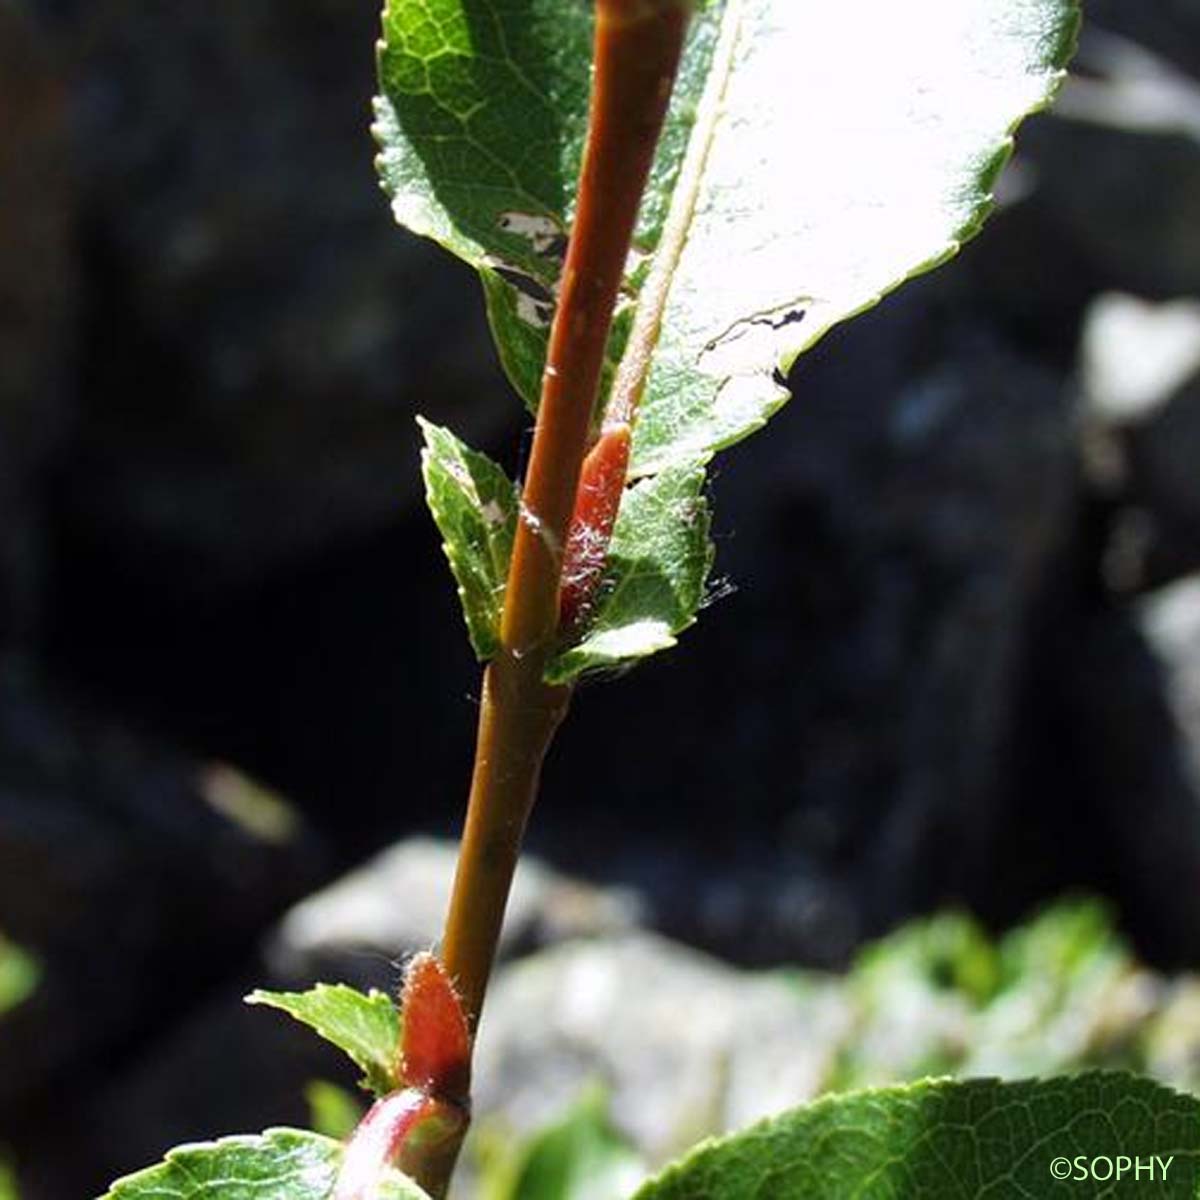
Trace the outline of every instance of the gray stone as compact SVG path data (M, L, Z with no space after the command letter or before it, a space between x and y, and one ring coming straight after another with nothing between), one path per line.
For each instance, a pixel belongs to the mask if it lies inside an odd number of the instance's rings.
M477 1048L474 1088L475 1129L484 1135L519 1136L557 1119L597 1083L606 1089L614 1122L650 1164L661 1163L708 1134L733 1129L811 1098L829 1085L856 1018L854 1004L834 978L807 980L742 972L668 941L637 932L560 943L501 968L492 986ZM173 1144L278 1125L307 1123L302 1089L313 1078L332 1080L353 1092L357 1072L342 1056L282 1014L238 1003L253 985L284 986L290 981L265 973L240 975L143 1044L141 1051L78 1094L55 1123L35 1122L22 1138L28 1200L98 1193L114 1176L155 1161ZM455 1195L470 1195L470 1153ZM63 1134L70 1136L74 1154L60 1154Z
M1190 769L1198 808L1200 808L1200 573L1179 581L1145 598L1138 607L1139 627L1146 638L1164 676L1164 694L1171 713L1184 758Z
M457 844L418 836L389 848L361 867L299 903L287 913L268 943L267 958L275 975L290 980L341 979L391 988L401 957L435 945L441 934L457 858ZM574 936L608 934L634 926L640 907L632 892L594 887L559 874L530 855L524 855L517 870L501 936L500 955L506 956Z
M1091 414L1100 422L1117 424L1136 423L1149 419L1200 370L1200 300L1186 299L1158 304L1120 293L1106 293L1095 298L1086 315L1081 342L1081 371L1084 396Z
M1188 299L1156 304L1129 296L1109 293L1098 297L1089 309L1083 328L1080 369L1084 403L1084 467L1089 484L1113 511L1101 566L1106 584L1116 593L1134 594L1153 589L1200 566L1200 390L1200 304Z
M480 1125L494 1120L516 1130L528 1130L557 1116L589 1085L601 1084L610 1096L612 1119L651 1163L663 1161L706 1135L738 1127L811 1098L826 1084L835 1064L836 1050L852 1024L852 1013L832 982L801 987L783 978L745 974L698 953L650 935L634 934L618 938L567 943L516 963L501 972L490 993L477 1051L475 1106Z
M1155 1076L1178 1088L1193 1091L1200 1089L1200 976L1184 975L1173 981L1166 990L1162 1011L1146 1033L1146 1066Z

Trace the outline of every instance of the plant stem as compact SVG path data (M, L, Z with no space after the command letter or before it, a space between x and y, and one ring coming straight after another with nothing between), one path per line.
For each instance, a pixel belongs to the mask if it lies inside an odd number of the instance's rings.
M608 337L637 215L668 104L690 12L690 0L596 0L595 51L591 109L572 232L551 338L505 599L500 652L485 671L474 768L465 827L441 951L442 960L457 987L472 1033L478 1024L526 822L535 800L542 761L570 701L570 687L546 685L543 674L558 641L563 555L592 424ZM419 1174L428 1191L440 1195L448 1179L450 1166L431 1164Z
M541 763L569 701L570 688L546 686L541 680L546 654L515 655L506 647L485 672L474 768L466 820L441 950L441 958L456 986L472 1032L477 1026L527 818L535 800Z
M541 762L569 701L570 688L546 686L542 676L557 639L563 547L574 506L614 309L639 208L678 65L690 7L684 0L598 0L596 5L595 68L590 119L571 238L553 327L506 593L501 634L502 649L485 674L476 756L466 825L442 948L442 959L457 985L473 1029L478 1021L524 827L535 797Z

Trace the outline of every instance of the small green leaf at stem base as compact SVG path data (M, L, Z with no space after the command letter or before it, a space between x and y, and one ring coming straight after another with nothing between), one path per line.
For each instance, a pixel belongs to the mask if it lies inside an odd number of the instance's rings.
M345 1153L343 1144L310 1132L282 1128L269 1130L260 1135L235 1136L208 1143L182 1145L168 1152L162 1163L117 1180L101 1200L332 1200ZM373 1200L430 1200L415 1183L392 1170L381 1175Z
M470 449L448 430L418 418L425 442L422 463L428 505L443 539L443 547L458 586L458 591L472 645L481 662L493 657L499 648L499 627L518 514L518 490L499 467L482 454Z
M314 1131L336 1140L344 1140L350 1136L364 1115L363 1109L356 1096L339 1086L325 1080L313 1080L305 1086L304 1094L309 1112L309 1122Z
M15 1173L4 1158L0 1158L0 1200L20 1200L17 1188L17 1182Z
M246 997L246 1003L279 1009L311 1028L320 1036L345 1052L365 1074L363 1085L380 1097L390 1092L399 1084L394 1072L401 1030L401 1019L391 999L385 994L376 990L364 994L346 985L319 983L307 992L286 993L257 990Z
M37 986L41 972L34 958L0 934L0 1014L18 1006L32 994Z

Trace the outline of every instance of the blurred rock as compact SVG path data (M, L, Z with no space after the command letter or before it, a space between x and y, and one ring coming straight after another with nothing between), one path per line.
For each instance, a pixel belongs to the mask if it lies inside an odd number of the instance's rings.
M1119 293L1104 293L1090 306L1081 335L1081 370L1084 395L1090 412L1100 421L1113 424L1136 423L1148 419L1200 370L1200 301L1189 299L1157 304Z
M1163 56L1193 76L1200 76L1200 12L1193 0L1138 0L1134 3L1124 0L1088 0L1086 15L1088 25L1094 24L1127 37Z
M1047 786L1028 670L1097 599L1075 591L1098 553L1080 519L1092 500L1079 476L1072 377L1079 322L1098 288L1124 286L1157 296L1184 285L1193 272L1191 84L1167 63L1102 35L1085 47L1097 91L1077 90L1069 118L1040 120L1023 139L1023 172L1002 216L951 271L911 285L807 354L792 375L799 402L715 472L719 571L743 591L706 612L691 647L609 689L584 689L548 767L534 834L567 869L639 887L655 927L745 961L845 962L861 938L947 897L965 897L990 914L1009 914L1056 882L1053 855L1040 855L1037 885L1001 864L994 839L1020 810L1033 846L1052 847L1064 805ZM426 402L474 441L522 419L496 376L474 281L396 230L369 174L365 122L376 16L320 0L183 10L145 0L34 4L77 83L72 112L85 199L87 404L53 496L57 557L53 615L60 661L188 742L214 747L297 796L346 859L414 827L448 829L459 807L442 799L468 751L476 670L458 644L446 581L427 522L392 520L418 487L409 414ZM1183 117L1119 126L1107 99L1132 87L1167 97ZM1163 187L1146 164L1166 141L1178 187ZM647 747L645 713L671 713ZM387 929L383 954L406 942Z
M432 946L440 939L457 859L457 843L415 837L397 845L289 910L268 943L267 958L275 977L296 982L343 980L390 990L394 984L397 963L406 955ZM501 936L500 956L507 957L572 937L613 934L636 926L640 907L633 893L615 888L601 889L563 876L527 854L517 870Z
M792 373L797 399L768 432L722 459L713 476L720 596L682 648L611 686L582 687L552 758L532 832L540 851L586 884L537 868L517 889L506 953L585 931L611 940L519 964L497 984L497 1064L534 1120L593 1072L613 1080L644 1145L660 1147L756 1111L738 1006L759 1004L782 1095L816 1088L847 1019L840 1003L619 934L635 920L742 962L846 964L864 938L950 898L1003 923L1063 884L1088 883L1114 897L1143 950L1200 962L1200 839L1195 758L1193 592L1157 590L1200 568L1195 300L1200 281L1200 35L1192 0L1093 0L1082 65L1059 110L1025 129L1003 212L956 264L828 336ZM156 0L35 0L0 12L0 101L24 117L0 132L1 321L0 421L0 633L44 620L59 669L169 737L250 769L298 798L342 863L418 828L449 830L459 815L479 674L462 642L435 536L418 508L412 412L423 408L484 446L507 426L510 468L522 413L497 376L474 279L395 229L371 177L366 129L377 13L325 0L175 7ZM214 775L10 669L0 687L0 925L49 961L45 990L0 1028L12 1080L0 1080L0 1106L36 1127L50 1092L25 1103L17 1087L100 1065L113 1082L73 1143L127 1167L173 1138L219 1131L219 1105L249 1097L254 1042L198 1002L195 990L239 977L257 939L312 882L272 808L231 775ZM291 911L271 939L270 964L287 983L322 975L392 986L395 955L435 940L451 865L444 846L406 843ZM859 1035L892 1064L962 1049L964 1005L926 987ZM529 1015L543 1005L558 1026L546 1065L534 1062ZM1102 997L1121 1013L1140 1013L1141 986L1124 975ZM71 124L76 195L61 178L60 103ZM50 529L51 586L36 596L39 522ZM997 1017L998 1037L1022 1037L1029 997ZM170 1070L202 1081L171 1111ZM611 1035L614 995L645 990ZM197 1065L227 1054L233 1075Z
M20 117L0 122L0 645L29 632L36 619L35 599L42 552L37 487L49 453L63 432L66 403L67 326L72 299L71 220L73 215L64 124L65 96L58 66L22 9L6 4L0 8L0 111Z
M208 770L64 699L40 679L27 663L10 657L0 661L0 928L35 955L41 973L32 995L0 1020L0 1142L14 1135L14 1128L44 1118L35 1097L50 1098L69 1076L79 1077L131 1038L171 1021L228 970L228 961L255 945L262 924L311 886L319 874L316 847L298 832L268 840L225 816L208 801ZM231 779L228 767L218 777L227 809Z
M916 923L865 949L845 977L794 971L764 974L739 971L663 939L635 932L559 944L501 968L493 985L478 1046L474 1143L520 1145L523 1136L561 1118L586 1092L606 1096L613 1121L651 1164L704 1137L806 1101L825 1091L902 1082L930 1074L992 1074L1008 1078L1097 1066L1148 1071L1189 1088L1200 1082L1195 980L1188 976L1169 980L1142 967L1116 932L1104 905L1079 898L1054 905L1000 939L989 937L973 919L954 912ZM282 1014L242 1007L238 999L255 983L282 981L240 968L216 996L182 1016L128 1061L70 1099L53 1126L33 1129L34 1167L22 1179L25 1200L96 1194L111 1176L156 1160L174 1142L306 1120L301 1092L314 1077L334 1081L354 1095L355 1068ZM474 1147L468 1146L454 1195L473 1196ZM75 1154L53 1153L67 1135Z
M802 987L780 978L744 975L704 956L656 937L637 935L566 944L510 966L497 978L489 995L477 1053L475 1109L481 1124L502 1117L505 1127L526 1132L561 1114L589 1084L599 1083L609 1092L613 1122L651 1162L660 1162L708 1134L729 1130L812 1097L824 1086L833 1068L837 1047L852 1023L852 1012L833 984Z
M413 413L434 409L470 440L484 438L514 412L493 355L473 274L452 268L436 248L397 230L373 177L368 129L378 8L314 0L282 6L272 0L183 7L144 0L65 5L35 2L73 79L74 151L80 182L85 262L83 332L86 378L82 418L62 473L60 516L78 537L130 557L154 556L170 568L162 583L192 591L246 581L349 534L380 527L418 494Z
M1200 199L1200 85L1142 46L1089 25L1082 40L1076 66L1082 76L1068 81L1051 119L1033 123L1021 136L1022 157L1034 176L1036 201L1054 223L1065 246L1084 259L1104 286L1162 299L1200 290L1200 233L1192 216Z
M1164 692L1184 759L1189 768L1198 809L1200 809L1200 574L1195 574L1142 600L1138 612L1139 628L1147 640L1164 676Z
M679 945L644 934L632 933L561 943L501 968L491 988L476 1060L474 1108L476 1129L513 1139L558 1118L593 1084L606 1090L616 1125L651 1162L661 1162L708 1134L725 1131L809 1099L830 1085L857 1018L854 1000L835 979L754 975L735 970ZM95 1195L112 1177L157 1160L173 1144L283 1123L305 1124L302 1089L313 1078L330 1079L353 1091L358 1072L311 1033L278 1013L244 1007L238 999L257 983L278 986L286 980L244 974L240 966L236 979L205 1003L182 1014L118 1068L65 1102L54 1125L31 1123L23 1142L22 1200L53 1200L66 1195ZM63 1136L70 1136L75 1154L53 1153Z
M1067 862L1086 846L1090 875L1080 880L1119 898L1123 917L1139 935L1139 949L1154 961L1193 964L1200 955L1200 913L1197 866L1200 861L1200 715L1200 591L1193 577L1131 605L1104 611L1077 625L1047 664L1067 698L1066 723L1050 727L1064 762L1075 766L1065 778L1052 773L1046 782L1069 790L1065 812L1076 812L1075 824L1063 823L1062 855Z
M1103 294L1090 306L1082 335L1081 374L1085 404L1084 463L1089 482L1110 509L1110 529L1101 564L1102 576L1112 592L1128 594L1147 591L1200 566L1200 394L1200 305L1191 299L1157 304L1118 294Z
M1129 498L1149 529L1144 535L1145 585L1155 587L1200 567L1200 433L1200 372L1177 391L1153 418L1128 431Z
M1195 1091L1200 1085L1200 978L1193 975L1180 977L1167 989L1164 1006L1159 1018L1149 1029L1145 1048L1147 1070L1175 1087Z

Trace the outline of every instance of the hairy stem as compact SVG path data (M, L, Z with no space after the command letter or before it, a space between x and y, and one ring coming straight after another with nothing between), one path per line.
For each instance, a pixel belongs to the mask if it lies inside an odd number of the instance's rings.
M691 6L689 0L597 0L593 86L589 123L572 233L553 327L504 606L500 651L485 672L475 759L467 816L441 951L442 960L458 990L472 1034L479 1020L525 826L536 796L542 761L570 700L570 688L546 685L543 675L558 638L564 549L576 501L612 318L638 212L675 77ZM428 1187L440 1193L453 1164L420 1172Z

